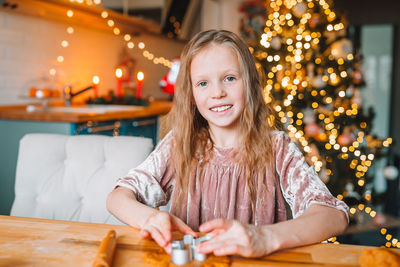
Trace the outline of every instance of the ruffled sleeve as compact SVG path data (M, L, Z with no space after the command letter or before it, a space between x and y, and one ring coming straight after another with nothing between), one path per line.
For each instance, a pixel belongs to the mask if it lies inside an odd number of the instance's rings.
M335 208L342 211L346 214L347 219L349 219L348 212L349 208L344 202L332 196L328 189L318 176L313 167L308 165L303 155L295 143L291 141L287 134L281 131L276 131L273 135L273 139L275 147L276 165L276 170L280 178L280 184L283 195L292 210L293 219L299 216L312 204L319 204Z
M133 191L138 201L149 206L154 207L162 206L167 204L173 191L174 181L170 165L170 150L172 143L172 132L169 132L165 137L158 145L154 151L150 154L146 160L137 167L130 170L126 176L118 179L116 186L119 186L127 188Z

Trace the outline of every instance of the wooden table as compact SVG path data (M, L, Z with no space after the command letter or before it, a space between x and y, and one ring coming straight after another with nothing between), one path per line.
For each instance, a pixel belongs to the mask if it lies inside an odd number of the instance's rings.
M110 229L117 231L118 243L114 259L113 266L168 266L168 259L162 264L155 261L149 261L149 255L158 255L164 259L169 257L153 241L141 239L138 230L125 226L85 223L5 216L0 216L0 266L91 266L98 249L98 245ZM358 259L362 249L368 247L349 245L318 244L279 252L261 259L247 259L239 257L224 258L230 260L230 266L358 266ZM187 266L201 266L202 264L194 262Z
M150 106L139 109L131 110L124 110L112 111L105 113L88 112L84 113L80 112L74 113L74 112L42 111L40 110L32 112L28 112L26 109L26 105L14 106L0 106L0 119L7 120L41 121L52 122L68 122L77 123L91 121L102 121L126 119L154 116L163 115L168 113L172 107L173 103L170 101L156 100L150 104Z

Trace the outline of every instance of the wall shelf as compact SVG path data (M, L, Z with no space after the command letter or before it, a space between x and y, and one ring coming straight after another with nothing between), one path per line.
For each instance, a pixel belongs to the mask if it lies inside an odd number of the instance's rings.
M102 8L78 3L65 0L5 0L0 8L0 11L15 13L43 18L44 19L56 21L80 26L90 28L97 30L110 32L110 28L107 24L107 20L110 19L114 20L115 26L119 28L122 33L138 34L142 33L157 34L157 35L161 34L161 26L153 22L137 18L125 16L117 12ZM107 19L103 19L100 14L104 11L107 11L109 15ZM74 13L72 18L67 17L66 13L70 8ZM16 8L11 7L16 5Z

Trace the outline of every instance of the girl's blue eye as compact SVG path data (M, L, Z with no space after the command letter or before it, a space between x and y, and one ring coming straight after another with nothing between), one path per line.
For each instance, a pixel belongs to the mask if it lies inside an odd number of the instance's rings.
M207 85L207 82L203 81L201 82L200 83L199 81L198 86L203 87Z
M231 82L235 80L236 78L232 76L229 76L225 78L226 81Z

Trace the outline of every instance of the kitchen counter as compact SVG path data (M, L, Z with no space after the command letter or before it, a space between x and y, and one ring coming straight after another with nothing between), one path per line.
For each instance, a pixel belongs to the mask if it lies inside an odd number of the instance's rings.
M153 116L164 115L168 113L172 106L172 101L167 101L158 100L153 102L147 107L141 107L130 110L113 110L103 113L94 111L82 112L65 112L51 109L47 111L41 110L35 110L31 112L27 112L26 105L14 106L4 106L0 107L0 120L16 120L35 121L58 122L65 122L78 123L90 121L104 121L139 118ZM80 108L85 106L76 106Z

